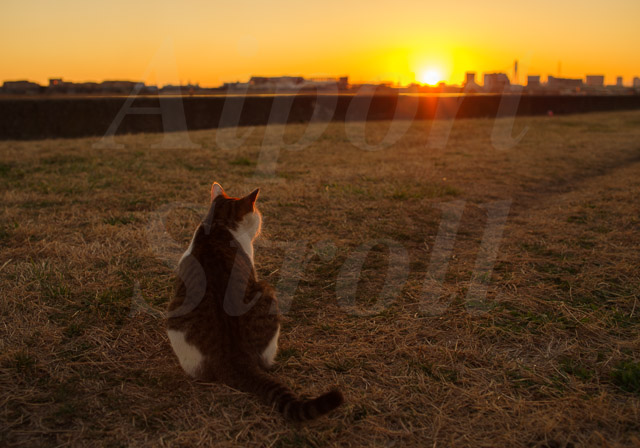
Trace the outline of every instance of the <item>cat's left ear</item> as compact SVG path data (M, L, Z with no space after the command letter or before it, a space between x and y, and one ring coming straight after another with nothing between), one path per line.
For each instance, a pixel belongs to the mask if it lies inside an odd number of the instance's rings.
M246 199L253 205L254 205L258 197L260 189L258 188L253 191L253 192L246 196Z
M212 203L213 201L216 197L220 195L224 195L225 193L221 185L216 182L215 181L212 185L211 192L211 199Z

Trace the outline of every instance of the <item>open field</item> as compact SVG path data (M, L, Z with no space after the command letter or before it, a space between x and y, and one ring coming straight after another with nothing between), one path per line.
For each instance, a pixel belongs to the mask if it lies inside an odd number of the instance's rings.
M557 117L517 118L512 135L528 127L523 139L509 150L491 143L495 126L509 125L510 120L457 120L445 145L428 145L431 122L416 122L397 143L375 152L353 146L342 123L333 123L308 149L281 151L271 176L261 150L265 127L255 127L240 150L220 150L215 129L188 133L201 148L185 150L153 148L163 137L152 134L115 137L124 149L94 149L97 138L0 143L0 445L23 446L391 446L640 446L640 111ZM264 231L255 253L258 273L279 288L285 310L276 374L297 392L314 395L337 383L345 395L346 404L330 416L303 426L293 426L253 397L222 386L188 381L171 352L160 316L172 291L172 266L185 248L208 200L210 184L216 179L235 196L261 186L259 205L264 216ZM370 144L383 138L388 122L366 124ZM359 277L348 270L362 247L369 249ZM402 285L398 295L383 286L388 272ZM306 126L288 125L285 140L293 142ZM354 300L348 301L350 280L358 281ZM165 215L166 234L157 218Z

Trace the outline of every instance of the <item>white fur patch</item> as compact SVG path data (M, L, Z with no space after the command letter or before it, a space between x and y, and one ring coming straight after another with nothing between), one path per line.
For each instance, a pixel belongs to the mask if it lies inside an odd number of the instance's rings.
M266 348L262 354L262 358L264 362L267 367L271 367L274 363L278 348L278 341L280 330L279 324L276 332Z
M195 237L197 232L199 228L199 226L198 226L195 231L189 246L180 259L178 263L178 265L180 265L184 259L190 255L193 249Z
M185 333L174 330L168 330L169 339L173 348L184 371L190 376L195 377L204 357L198 348L186 341Z
M246 214L238 224L237 229L229 231L244 251L249 257L253 265L254 259L253 240L256 238L260 231L261 223L261 214L256 210L255 212Z

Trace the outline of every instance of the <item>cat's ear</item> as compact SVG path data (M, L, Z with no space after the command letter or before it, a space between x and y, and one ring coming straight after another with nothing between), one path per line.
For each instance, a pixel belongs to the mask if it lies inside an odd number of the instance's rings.
M260 189L258 188L256 189L248 195L247 194L246 198L252 205L254 205L258 197Z
M221 185L216 182L215 181L212 185L211 190L211 201L212 201L217 197L221 195L224 195L225 193Z

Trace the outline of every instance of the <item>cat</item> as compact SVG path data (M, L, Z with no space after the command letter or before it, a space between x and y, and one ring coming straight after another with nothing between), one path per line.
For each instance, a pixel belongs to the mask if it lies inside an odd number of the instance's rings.
M194 379L209 382L222 382L236 389L255 394L274 406L288 419L295 421L310 420L332 411L343 403L343 395L336 388L314 399L300 399L279 381L265 372L274 365L280 331L280 317L274 292L267 282L257 280L253 260L253 241L260 232L262 219L256 205L259 189L242 198L229 197L218 183L213 183L211 190L211 204L205 219L196 229L189 247L180 260L174 297L170 303L167 324L169 340L183 370Z

